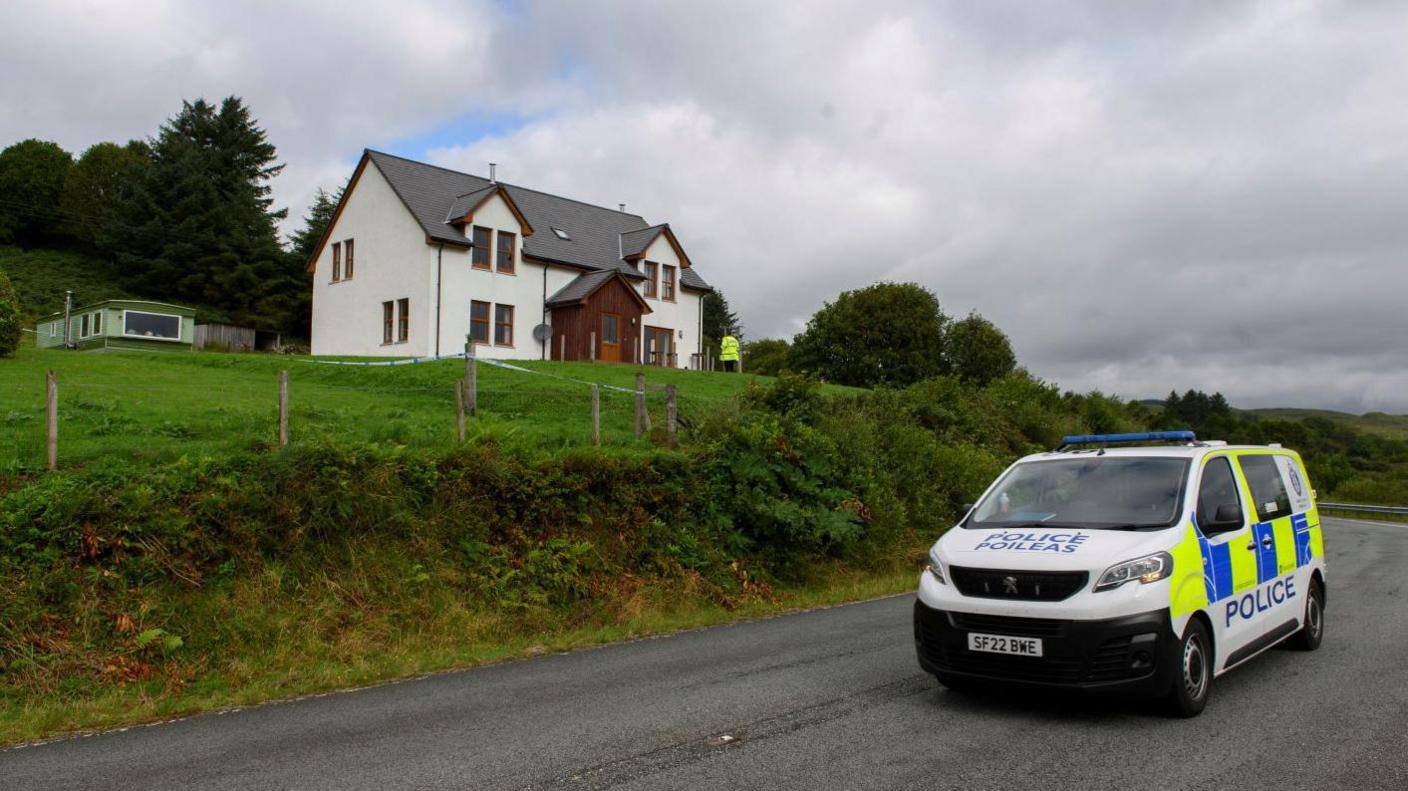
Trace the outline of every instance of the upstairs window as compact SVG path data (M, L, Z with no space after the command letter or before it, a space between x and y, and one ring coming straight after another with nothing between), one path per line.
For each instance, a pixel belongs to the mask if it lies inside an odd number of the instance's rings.
M348 239L344 241L345 255L345 262L343 268L343 280L352 279L354 275L354 239Z
M492 234L490 229L474 225L472 235L471 263L473 267L486 270L490 268L490 261Z
M489 344L490 336L490 303L476 300L471 302L470 331L471 340L475 343Z
M673 301L676 299L676 267L671 265L665 265L662 269L661 295L664 300Z
M390 345L393 341L393 333L395 312L395 307L393 302L387 301L382 303L383 317L382 316L383 328L383 345Z
M495 309L495 344L502 346L513 346L514 307L510 305L498 304Z
M398 300L397 304L398 312L397 337L398 341L403 343L408 341L409 331L409 301L406 297Z
M513 273L515 269L515 255L516 235L510 232L499 231L497 246L497 271L504 273Z
M644 296L653 298L658 296L659 265L655 262L651 261L644 261L644 272L646 279L644 287Z
M340 242L335 242L332 247L332 268L331 281L336 282L341 281L342 265L342 246Z

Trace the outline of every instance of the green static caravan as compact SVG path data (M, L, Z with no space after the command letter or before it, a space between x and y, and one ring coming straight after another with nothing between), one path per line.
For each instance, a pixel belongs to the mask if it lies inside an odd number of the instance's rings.
M68 342L78 350L114 350L191 351L194 334L195 309L171 304L138 300L107 300L71 309ZM35 329L38 348L61 348L65 345L64 313L55 313L39 321Z

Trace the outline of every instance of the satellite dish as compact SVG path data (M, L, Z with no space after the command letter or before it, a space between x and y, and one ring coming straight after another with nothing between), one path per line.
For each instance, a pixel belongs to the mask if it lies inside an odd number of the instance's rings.
M545 324L539 324L534 328L532 333L533 337L536 341L542 342L551 338L552 330L551 325Z

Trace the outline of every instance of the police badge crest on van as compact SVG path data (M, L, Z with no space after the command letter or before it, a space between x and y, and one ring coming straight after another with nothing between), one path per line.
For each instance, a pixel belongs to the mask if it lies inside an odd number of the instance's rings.
M1066 437L1060 450L1024 457L1005 470L957 525L932 546L915 605L914 630L920 665L948 687L978 687L989 684L1065 687L1097 692L1136 692L1160 698L1179 716L1195 716L1205 708L1215 678L1284 640L1311 651L1323 640L1326 572L1322 528L1304 465L1296 452L1276 446L1239 446L1199 441L1191 431Z

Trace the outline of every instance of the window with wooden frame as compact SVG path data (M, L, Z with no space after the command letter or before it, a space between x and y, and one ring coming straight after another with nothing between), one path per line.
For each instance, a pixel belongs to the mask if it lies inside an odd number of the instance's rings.
M515 258L516 234L504 231L499 231L498 236L496 253L497 259L497 271L503 273L513 273L515 269Z
M644 263L643 269L646 279L644 287L644 296L653 298L658 296L659 265L655 262L646 260Z
M393 302L387 301L382 303L383 313L383 345L390 345L393 341L393 335L394 315L395 307Z
M476 300L471 302L470 331L471 340L476 343L488 344L490 339L490 303Z
M670 301L675 301L676 297L676 277L677 270L675 266L669 265L665 265L662 269L661 298Z
M490 229L474 225L472 233L472 239L471 262L473 267L486 270L490 269L490 261L492 233Z
M341 281L342 263L342 246L340 242L335 242L332 246L332 266L331 281L336 282Z
M354 239L348 239L344 241L345 255L345 262L343 268L343 280L352 279L354 274Z
M397 305L398 313L397 336L398 342L407 342L409 335L409 298L403 298L398 300Z
M510 305L498 304L495 308L495 344L501 346L513 346L514 333L514 307Z

